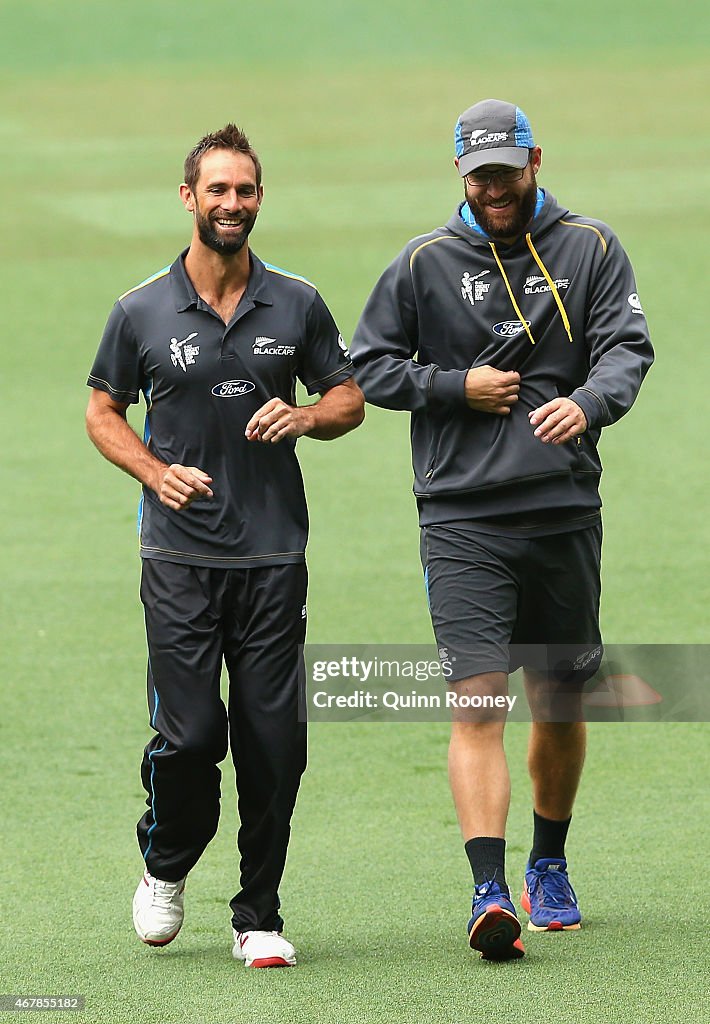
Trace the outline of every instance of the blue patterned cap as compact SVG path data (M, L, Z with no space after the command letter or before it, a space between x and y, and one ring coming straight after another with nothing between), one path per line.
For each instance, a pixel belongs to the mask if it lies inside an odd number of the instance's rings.
M535 146L529 121L523 111L511 103L494 99L489 99L478 102L459 116L455 129L455 154L459 161L458 168L461 177L486 164L497 164L520 168L525 166L529 158L529 149Z

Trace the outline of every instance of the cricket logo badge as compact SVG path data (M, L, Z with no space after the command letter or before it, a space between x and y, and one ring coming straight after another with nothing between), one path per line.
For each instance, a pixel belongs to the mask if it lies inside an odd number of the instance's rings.
M200 348L189 343L198 336L197 331L188 335L185 339L178 341L175 337L171 338L170 343L171 361L175 367L180 367L183 372L187 372L187 366L195 364L195 357L199 354Z
M464 301L468 300L472 306L478 301L481 301L488 291L491 283L480 280L491 272L486 270L473 277L468 271L464 273L461 279L461 295Z

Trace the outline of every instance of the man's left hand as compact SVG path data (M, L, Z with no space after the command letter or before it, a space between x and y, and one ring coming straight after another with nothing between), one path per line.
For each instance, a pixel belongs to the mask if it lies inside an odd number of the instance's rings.
M287 437L297 438L305 434L312 426L313 417L308 406L300 407L292 407L279 398L274 398L262 406L250 419L245 430L245 435L248 441L259 441L269 443L276 443Z
M573 439L586 431L588 425L586 417L582 409L570 399L565 397L558 397L528 414L531 425L534 429L534 436L544 443L561 444Z

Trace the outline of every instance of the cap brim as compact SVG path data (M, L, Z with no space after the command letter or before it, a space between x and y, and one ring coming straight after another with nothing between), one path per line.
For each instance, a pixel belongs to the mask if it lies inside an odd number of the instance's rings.
M529 159L529 149L521 147L492 147L466 154L459 159L458 169L461 177L485 165L501 165L520 169L525 167Z

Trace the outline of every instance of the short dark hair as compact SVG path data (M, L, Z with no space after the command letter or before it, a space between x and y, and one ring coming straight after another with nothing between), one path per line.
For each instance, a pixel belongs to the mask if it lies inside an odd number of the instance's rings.
M261 184L262 170L260 161L258 156L251 146L246 134L237 126L233 123L228 123L225 127L216 132L205 135L196 145L186 158L184 166L184 182L193 191L199 177L201 161L204 154L209 151L221 149L244 154L250 157L254 165L257 189Z

